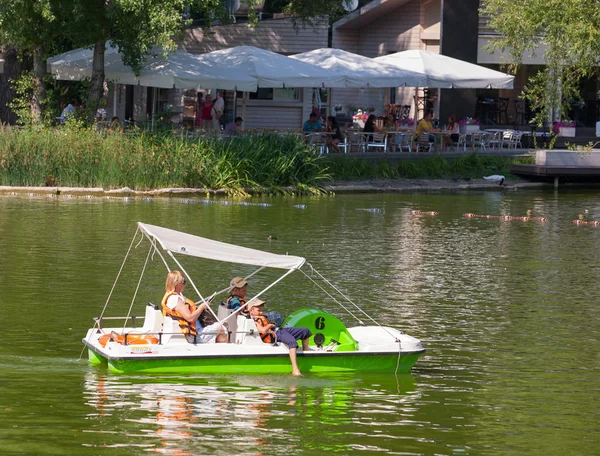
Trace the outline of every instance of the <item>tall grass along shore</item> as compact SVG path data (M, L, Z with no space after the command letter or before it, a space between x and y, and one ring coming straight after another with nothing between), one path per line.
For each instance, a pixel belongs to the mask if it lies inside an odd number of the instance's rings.
M454 160L437 157L416 161L383 161L373 164L367 161L329 155L321 156L308 146L301 137L266 134L251 135L229 139L212 137L193 140L178 137L170 133L155 134L146 132L131 135L119 133L100 134L89 128L73 126L59 129L3 128L0 132L0 186L19 186L102 187L106 189L125 187L141 190L176 187L216 189L225 189L231 193L279 192L288 187L304 193L317 192L325 185L335 180L354 180L380 178L422 178L477 177L493 173L508 173L508 165L515 160L499 157L479 157L473 154Z

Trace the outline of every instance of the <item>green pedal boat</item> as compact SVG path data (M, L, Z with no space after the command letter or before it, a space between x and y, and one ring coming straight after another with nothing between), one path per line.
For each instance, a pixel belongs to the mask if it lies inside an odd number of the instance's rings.
M379 325L323 276L312 268L309 276L301 268L309 263L302 257L275 254L224 243L140 222L130 248L139 243L139 236L149 241L152 254L158 254L169 271L169 260L175 263L201 298L201 302L205 300L175 256L182 255L259 267L249 278L265 268L284 270L284 274L252 298L257 298L293 272L299 271L358 320L358 326L347 327L336 316L321 310L310 308L300 309L287 317L282 326L307 327L311 332L308 351L298 348L297 361L301 372L409 372L421 354L425 351L420 341L396 329ZM221 302L214 317L228 328L228 343L188 343L177 322L168 316L164 316L161 308L149 302L146 307L142 326L135 325L142 317L131 317L132 307L126 317L96 317L94 326L89 330L82 342L87 346L90 362L94 364L107 364L109 369L114 372L205 373L289 373L291 368L288 347L281 343L268 344L262 341L254 320L244 313L244 309L230 310ZM116 320L124 321L126 326L108 327L107 323ZM374 325L365 325L361 319L369 319ZM343 303L333 296L334 292L340 295ZM215 294L227 293L228 287Z

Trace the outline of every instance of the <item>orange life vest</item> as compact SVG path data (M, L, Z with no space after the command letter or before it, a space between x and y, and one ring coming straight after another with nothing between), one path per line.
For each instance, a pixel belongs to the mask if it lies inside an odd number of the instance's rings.
M270 324L269 320L263 315L259 315L261 316L253 316L253 318L256 322L257 326L264 327ZM275 340L274 336L272 332L273 331L267 331L267 332L260 334L261 340L265 343L273 343Z
M172 295L179 295L175 292L166 292L161 302L163 316L168 316L173 319L177 321L181 330L183 334L189 334L193 336L197 334L195 322L191 323L186 320L175 310L170 308L166 305L168 298ZM194 312L196 309L195 303L191 299L186 299L185 304L188 308L190 312Z
M228 297L226 301L226 305L228 309L236 310L246 304L246 299L239 296L233 294ZM231 303L232 299L233 300L236 299L239 301L239 306L238 303L232 304ZM245 309L244 307L244 311L247 311L246 307Z

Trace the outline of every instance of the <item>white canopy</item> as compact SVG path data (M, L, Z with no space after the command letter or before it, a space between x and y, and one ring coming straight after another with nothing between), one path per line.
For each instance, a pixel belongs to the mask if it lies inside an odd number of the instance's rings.
M346 87L358 88L362 87L385 88L407 86L413 87L418 86L424 86L426 78L422 73L379 62L367 57L338 49L328 48L323 48L295 55L289 57L345 75Z
M161 227L138 222L138 226L147 236L155 239L164 249L173 253L226 262L290 270L298 269L304 264L305 259L301 257L275 254L238 246L184 233Z
M457 59L427 51L417 50L409 50L375 58L377 62L393 65L406 70L421 73L427 79L419 86L434 88L513 88L514 76L503 73Z
M345 79L343 75L297 60L267 50L249 46L240 46L212 52L202 55L202 60L211 64L227 68L235 75L246 75L256 79L259 87L268 88L297 87L345 87Z
M123 63L121 56L117 47L107 43L105 54L105 75L106 79L117 83L164 88L192 88L201 87L209 89L219 88L229 90L255 91L257 87L256 79L246 75L233 72L229 69L216 64L203 61L202 56L193 54L183 51L176 51L164 58L160 49L153 49L153 55L148 56L137 77L131 68ZM93 53L92 49L81 48L48 59L50 70L58 79L69 80L79 80L91 77L92 73Z

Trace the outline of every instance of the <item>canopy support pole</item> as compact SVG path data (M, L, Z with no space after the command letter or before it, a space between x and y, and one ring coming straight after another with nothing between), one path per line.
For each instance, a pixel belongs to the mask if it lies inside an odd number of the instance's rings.
M183 267L178 261L170 250L167 250L167 251L169 255L178 266L187 278L194 289L200 298L203 303L207 304L207 307L210 312L215 318L217 320L219 319L212 309L209 304L204 298L196 286L191 277Z
M150 259L152 251L154 246L151 244L150 248L147 255L146 259L133 296L128 311L127 315L124 321L123 331L124 333L126 326L127 328L127 323L131 315L131 312L141 284L148 262Z
M374 323L385 331L391 336L398 342L399 342L393 334L386 328L382 326L356 304L347 296L340 290L335 286L326 278L309 264L314 272L328 285L334 290L341 296L351 304L361 313ZM336 299L307 274L304 271L300 270L306 277L316 285L337 303L353 316L362 326L365 326L363 322Z
M326 117L325 121L331 114L331 88L327 88L327 102Z
M250 301L257 298L263 294L268 290L274 286L290 274L296 270L294 269L290 269L283 275L278 279L270 285L255 295L250 299L243 305L234 312L222 320L219 320L219 323L223 323L237 315L243 308L245 308Z

